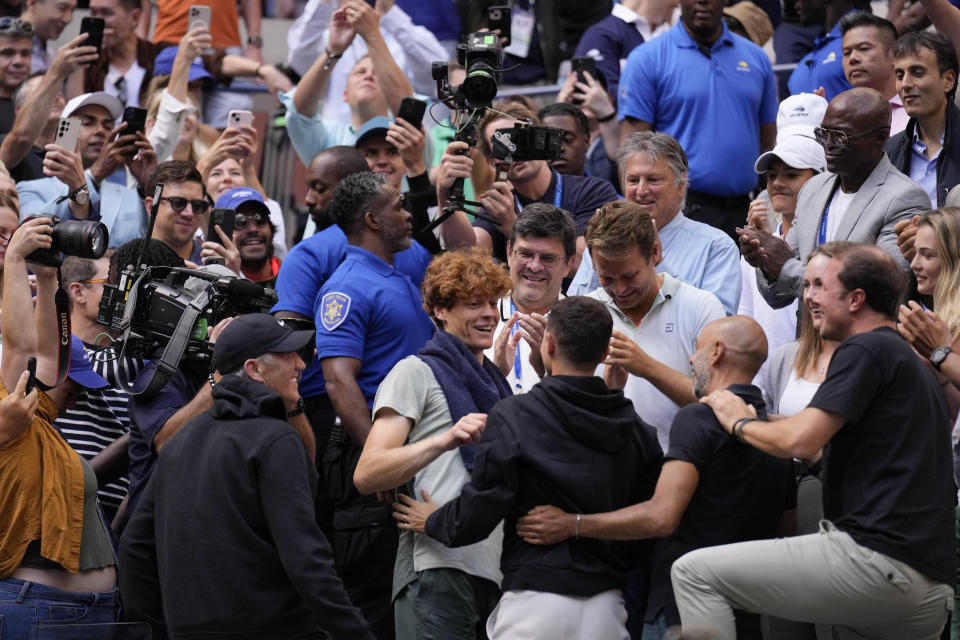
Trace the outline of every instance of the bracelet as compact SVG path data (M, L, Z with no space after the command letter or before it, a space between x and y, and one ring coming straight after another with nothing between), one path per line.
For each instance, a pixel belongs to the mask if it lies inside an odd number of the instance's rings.
M576 516L575 535L575 539L579 539L579 531L582 514L577 513Z
M731 434L739 441L745 443L743 435L743 428L748 422L758 421L758 418L752 417L745 417L736 421L732 427Z
M598 116L597 121L599 123L605 123L610 121L614 119L617 115L617 111L615 110L608 115L604 117L600 118Z
M256 69L255 71L255 75L256 77L260 77L260 71L263 66L265 66L265 63L260 63Z
M215 388L216 384L217 384L212 371L208 375L208 379L211 389Z
M305 406L304 402L302 398L300 398L296 409L287 412L287 418L297 417L305 412Z

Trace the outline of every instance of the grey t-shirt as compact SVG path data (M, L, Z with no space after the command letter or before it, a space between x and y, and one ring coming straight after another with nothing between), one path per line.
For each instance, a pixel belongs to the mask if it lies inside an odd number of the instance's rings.
M388 408L414 421L405 444L416 443L441 434L453 425L445 397L430 367L416 356L410 356L397 363L380 385L375 398L373 410L374 420L381 409ZM415 572L437 568L455 568L471 575L501 583L500 561L503 533L501 524L485 541L458 548L449 548L424 534L401 531L394 576L393 593L394 598L415 576ZM422 489L426 489L436 503L442 505L456 498L470 478L458 450L451 450L442 454L418 473L408 485L412 496L419 498Z

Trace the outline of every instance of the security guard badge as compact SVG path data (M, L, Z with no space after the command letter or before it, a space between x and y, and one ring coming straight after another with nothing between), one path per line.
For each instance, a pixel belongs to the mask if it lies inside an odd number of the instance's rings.
M331 292L324 295L321 302L322 311L321 316L321 323L328 331L332 331L338 327L346 318L348 314L351 302L351 298L344 293L336 292Z

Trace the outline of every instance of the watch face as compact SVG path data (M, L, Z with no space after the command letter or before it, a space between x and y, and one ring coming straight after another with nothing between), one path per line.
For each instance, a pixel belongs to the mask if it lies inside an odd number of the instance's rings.
M76 203L80 205L86 205L89 199L88 196L88 192L83 191L76 194L73 199Z
M946 346L942 346L934 350L931 355L930 360L934 366L939 367L949 354L953 351L950 347Z

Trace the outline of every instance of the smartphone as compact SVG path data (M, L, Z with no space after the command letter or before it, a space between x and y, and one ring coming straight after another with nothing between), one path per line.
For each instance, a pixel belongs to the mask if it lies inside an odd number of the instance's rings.
M490 31L498 30L504 47L510 45L511 29L511 7L508 5L489 6L487 10L488 16L488 27Z
M596 70L596 62L594 58L590 57L576 57L571 59L572 71L577 73L578 81L582 83L586 83L584 72L589 73L592 78L596 79L597 75Z
M228 113L227 128L236 128L253 126L253 115L251 111L247 110L232 110Z
M399 109L396 116L403 119L418 129L421 127L422 122L427 105L424 101L410 97L403 98Z
M103 18L85 17L81 19L80 32L88 34L87 38L82 44L82 46L96 46L98 56L102 54L103 37L105 26L105 22Z
M205 240L217 243L222 244L221 238L216 231L215 226L219 225L223 231L228 237L232 238L235 225L235 218L236 214L235 210L223 208L215 208L211 211L209 223Z
M36 383L36 357L30 357L27 361L27 370L29 375L24 394L29 395L32 391Z
M129 135L138 132L145 133L145 122L147 115L147 110L136 107L125 107L123 117L123 122L128 124L121 135Z
M82 122L79 118L60 118L54 140L54 144L75 153Z
M198 26L202 26L210 30L212 11L209 6L199 5L193 5L189 7L188 16L188 31Z

